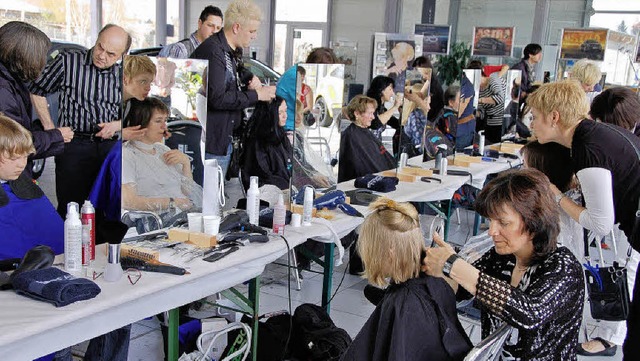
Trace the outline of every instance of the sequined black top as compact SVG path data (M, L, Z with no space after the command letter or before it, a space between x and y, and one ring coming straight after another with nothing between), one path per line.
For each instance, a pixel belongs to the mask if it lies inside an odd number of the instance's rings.
M476 298L482 309L482 338L491 334L503 320L517 329L517 342L511 346L504 346L506 350L517 359L528 360L577 360L576 349L582 316L584 293L584 281L581 265L570 251L564 247L559 247L542 262L530 268L530 272L525 273L521 282L529 282L525 290L510 286L511 276L515 266L515 255L498 255L493 248L473 264L481 272L478 280Z

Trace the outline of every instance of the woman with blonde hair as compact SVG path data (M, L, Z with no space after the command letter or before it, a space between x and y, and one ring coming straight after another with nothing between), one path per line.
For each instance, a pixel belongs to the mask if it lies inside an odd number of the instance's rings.
M383 298L353 341L342 360L402 360L406 361L421 360L462 360L471 348L471 343L457 318L454 293L447 283L442 279L427 276L420 272L421 264L421 254L424 249L424 242L416 209L408 203L398 203L386 198L380 198L370 206L372 212L363 223L357 245L357 249L361 256L364 264L364 277L373 285L386 288Z
M599 237L609 234L616 223L624 233L635 250L640 250L636 213L640 196L640 161L637 153L640 149L640 140L626 129L607 124L595 122L587 118L589 106L584 95L584 88L574 81L569 80L555 83L544 84L527 99L534 116L532 130L540 143L556 142L570 149L571 160L582 190L585 207L570 201L556 186L551 186L551 190L560 209L585 228ZM635 284L629 316L627 320L627 334L623 349L626 359L630 359L640 351L640 345L637 341L640 337L640 289L636 272ZM584 351L590 354L610 354L615 352L614 345L607 342L595 342L596 346L583 344Z
M582 59L577 61L569 71L569 78L578 81L586 94L589 104L593 101L593 99L601 92L602 88L596 89L596 85L600 82L602 75L599 66L595 63L586 59Z

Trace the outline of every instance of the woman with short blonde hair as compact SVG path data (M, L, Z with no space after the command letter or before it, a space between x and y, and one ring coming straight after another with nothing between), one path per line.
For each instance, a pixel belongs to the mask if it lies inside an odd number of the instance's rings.
M596 122L587 118L588 106L581 87L577 82L569 80L556 83L544 84L528 98L534 117L532 128L534 134L540 143L556 142L569 149L573 166L580 184L584 200L584 207L570 200L556 187L552 185L551 190L559 207L574 220L597 236L604 236L610 233L616 223L631 241L631 245L636 251L640 250L640 238L637 237L636 214L640 197L640 161L636 152L640 149L640 139L627 130L607 124ZM623 347L625 356L630 358L640 352L640 345L637 341L640 337L640 286L636 272L634 292L630 314L627 320L627 336ZM584 344L584 352L590 354L615 354L614 344L604 341L596 343L597 349Z
M455 296L451 288L443 279L430 277L420 272L421 254L424 249L424 242L416 209L410 203L399 203L387 198L381 198L370 205L371 212L363 223L357 244L357 249L362 258L364 266L364 277L376 286L386 288L378 291L384 295L344 355L342 360L377 361L427 361L462 360L471 348L471 343L457 317L455 306Z
M575 63L569 72L570 78L579 81L582 87L585 92L594 92L594 85L601 81L602 74L599 68L595 63L590 61L587 59L581 59Z

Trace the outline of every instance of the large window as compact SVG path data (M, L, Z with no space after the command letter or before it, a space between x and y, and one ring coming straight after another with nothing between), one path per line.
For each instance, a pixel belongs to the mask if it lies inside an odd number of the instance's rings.
M91 19L90 12L90 0L68 0L64 1L48 0L32 0L27 3L26 1L4 1L0 2L0 26L10 21L23 21L31 24L37 27L47 34L52 40L72 42L81 44L85 46L91 46L93 42L90 36L90 23Z
M640 34L640 0L618 0L614 1L608 0L593 0L593 7L596 13L591 16L589 26L605 28L634 35Z
M102 0L103 20L103 24L113 23L121 26L127 30L131 35L133 39L131 49L151 47L156 45L155 36L156 31L155 26L156 0L139 0L135 1L125 0Z

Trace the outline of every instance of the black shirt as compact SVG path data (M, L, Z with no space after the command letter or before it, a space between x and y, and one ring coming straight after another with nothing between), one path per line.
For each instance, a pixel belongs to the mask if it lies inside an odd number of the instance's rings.
M609 170L612 176L613 194L615 217L615 222L620 223L620 227L628 237L633 229L634 218L640 196L640 161L633 145L640 150L640 140L626 129L612 125L599 123L585 118L576 128L572 142L571 154L576 172L586 168L603 168ZM640 245L633 245L636 250L640 249ZM626 137L619 132L627 135Z

